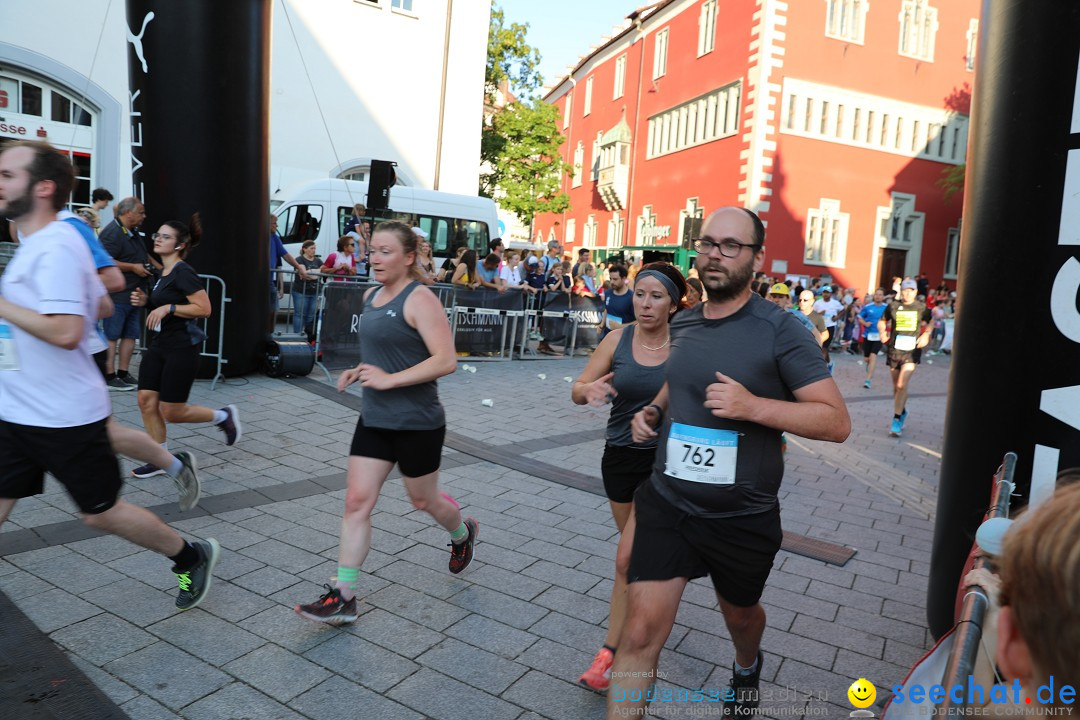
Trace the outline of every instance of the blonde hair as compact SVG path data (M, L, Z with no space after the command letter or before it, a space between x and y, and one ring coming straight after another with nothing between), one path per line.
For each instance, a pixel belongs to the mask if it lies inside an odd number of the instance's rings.
M1025 514L1006 535L999 563L1001 580L1000 604L1011 607L1017 628L1028 647L1036 671L1042 681L1054 675L1060 684L1076 684L1080 677L1080 484L1070 484L1058 488L1045 503Z

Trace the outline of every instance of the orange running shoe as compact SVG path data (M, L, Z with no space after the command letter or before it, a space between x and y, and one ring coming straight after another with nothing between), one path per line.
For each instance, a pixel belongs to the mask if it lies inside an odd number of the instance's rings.
M606 693L609 687L613 660L613 652L604 646L598 651L591 665L578 680L579 684L595 692Z

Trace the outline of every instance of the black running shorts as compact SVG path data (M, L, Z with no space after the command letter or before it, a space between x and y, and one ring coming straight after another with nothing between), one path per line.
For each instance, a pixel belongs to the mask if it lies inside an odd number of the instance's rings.
M445 426L430 430L395 430L365 427L361 416L358 420L350 448L350 456L355 456L386 460L397 464L402 475L415 478L433 473L439 469L445 432Z
M898 351L894 349L889 350L887 356L887 363L889 368L899 369L905 364L911 363L916 365L920 364L922 349L917 347L914 351Z
M187 402L197 373L200 350L198 344L184 347L160 349L154 346L149 347L142 353L138 378L138 389L159 392L159 402L183 404Z
M651 482L645 482L635 494L636 525L627 582L653 581L710 576L718 596L735 606L750 607L759 601L782 541L782 534L779 508L756 514L718 519L694 517L674 507L655 491Z
M63 485L83 514L99 514L115 506L122 484L119 465L110 445L106 428L107 419L86 425L67 428L46 428L21 425L0 421L0 497L14 499L32 496L43 492L45 471L51 473Z
M880 340L873 341L863 339L863 350L864 358L868 358L880 351L882 344Z
M640 448L632 446L617 446L606 443L602 459L601 470L606 495L610 501L620 503L629 503L633 501L634 491L651 476L657 450L655 446L650 448Z

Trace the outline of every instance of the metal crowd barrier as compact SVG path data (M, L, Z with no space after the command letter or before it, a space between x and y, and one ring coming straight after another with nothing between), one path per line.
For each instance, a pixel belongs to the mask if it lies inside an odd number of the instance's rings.
M14 256L16 251L18 248L18 243L10 242L0 242L0 275L2 275L7 265Z
M955 632L954 640L941 685L948 689L958 685L964 688L962 695L965 699L970 697L969 681L973 677L983 633L985 618L990 606L990 601L984 590L978 586L968 586L966 590ZM1009 451L1004 457L1001 465L995 475L995 481L990 504L985 519L1009 517L1011 496L1015 488L1014 478L1017 455ZM967 701L955 702L947 692L945 699L938 706L937 715L965 714L959 709L968 707ZM980 556L973 564L973 569L990 569L991 561L985 556Z

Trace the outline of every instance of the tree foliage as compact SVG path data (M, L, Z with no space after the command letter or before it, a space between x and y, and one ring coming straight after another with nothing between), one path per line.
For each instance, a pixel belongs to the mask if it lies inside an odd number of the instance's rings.
M558 129L558 113L556 108L535 97L536 90L543 84L538 69L541 53L527 43L528 24L506 24L502 9L492 4L485 81L485 97L488 107L484 115L481 146L480 194L495 198L501 207L513 213L524 223L530 223L536 213L565 211L569 206L568 196L560 192L562 176L572 167L560 157L559 148L565 140ZM497 98L499 88L505 85L511 96Z
M943 170L936 184L944 190L944 199L946 203L950 202L952 197L958 192L963 195L966 173L966 163L954 166L948 167Z
M526 39L528 24L513 23L506 26L503 10L493 3L490 17L487 60L485 74L485 93L489 103L493 100L500 85L505 81L513 95L520 97L531 97L542 84L542 77L539 73L538 68L541 58L539 51L529 45Z
M558 111L556 107L538 100L527 103L514 102L495 113L484 129L481 148L482 161L491 172L481 174L481 194L497 198L500 206L513 213L524 223L529 223L536 213L561 212L569 208L569 196L560 192L562 176L571 170L571 165L560 158L559 149L565 140L557 128Z

